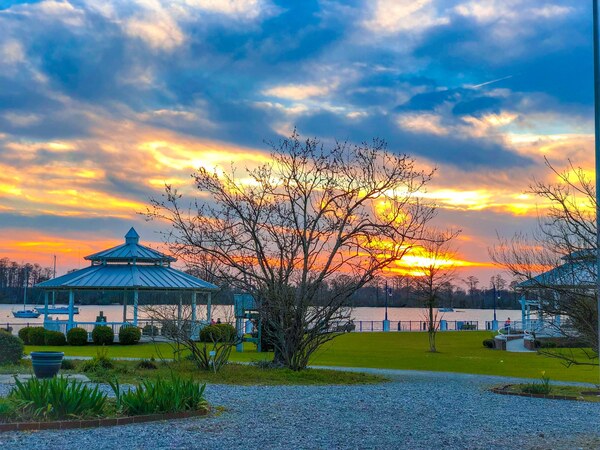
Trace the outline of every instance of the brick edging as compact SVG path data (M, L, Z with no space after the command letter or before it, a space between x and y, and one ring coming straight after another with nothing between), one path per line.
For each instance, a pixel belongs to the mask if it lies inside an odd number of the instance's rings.
M208 409L200 411L186 411L174 413L155 414L112 418L77 420L42 422L30 422L0 423L0 432L21 431L50 430L58 430L105 427L120 425L134 424L158 421L180 419L203 416L208 414Z
M509 384L501 387L495 387L490 389L491 392L502 395L509 395L526 397L535 398L540 398L561 400L565 400L580 401L579 397L562 395L544 394L535 394L519 392L512 392L508 391L509 386L510 388L514 384Z

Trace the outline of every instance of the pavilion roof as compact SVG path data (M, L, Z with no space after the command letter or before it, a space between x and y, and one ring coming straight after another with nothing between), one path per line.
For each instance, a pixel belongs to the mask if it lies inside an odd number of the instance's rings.
M39 288L51 290L72 289L109 289L176 290L214 291L219 289L216 285L171 267L169 263L176 259L139 244L139 236L132 227L126 236L126 243L120 246L91 255L85 258L92 261L91 266L36 284Z

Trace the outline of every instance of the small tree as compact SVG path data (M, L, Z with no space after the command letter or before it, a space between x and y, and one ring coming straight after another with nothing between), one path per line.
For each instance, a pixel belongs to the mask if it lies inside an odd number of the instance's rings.
M425 316L429 341L429 352L437 352L436 343L436 335L439 327L438 312L439 301L441 292L449 285L455 274L455 266L454 262L455 252L451 246L452 239L458 235L459 231L446 231L444 232L431 232L428 239L418 249L416 253L422 262L414 267L415 281L417 291L426 310Z
M273 145L270 161L239 178L235 171L220 173L201 169L192 176L205 201L197 202L192 211L180 205L181 197L173 187L167 185L164 199L153 201L149 216L170 222L173 229L165 236L173 251L184 260L202 254L216 263L221 277L235 288L254 294L269 339L274 345L276 362L295 370L305 368L312 353L324 343L338 335L333 324L348 321L351 312L347 306L352 295L391 263L400 259L422 236L425 226L434 215L434 210L416 195L430 179L433 174L417 170L411 157L389 153L384 142L376 139L373 143L354 146L339 142L327 148L315 139L302 140L295 132L291 137Z

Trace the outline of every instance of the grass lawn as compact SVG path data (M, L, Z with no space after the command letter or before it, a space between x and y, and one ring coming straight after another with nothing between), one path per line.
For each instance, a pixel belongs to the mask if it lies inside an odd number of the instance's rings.
M221 369L218 373L198 370L192 362L186 360L179 362L155 362L156 369L139 368L137 361L114 361L114 369L105 369L89 372L83 372L84 361L73 361L74 369L70 370L61 370L60 374L83 373L95 382L107 382L117 378L121 384L133 384L148 379L159 377L167 379L174 373L181 377L186 378L190 377L202 383L248 385L330 385L369 384L387 381L384 377L376 375L352 372L343 372L331 370L312 369L296 372L286 369L262 368L256 365L240 364L229 364ZM0 366L0 373L7 373L11 374L32 372L31 361L23 360L19 365Z
M600 397L597 392L589 387L575 386L551 385L550 395L555 395L559 396L563 395L572 397L576 397L581 400L592 402L600 402ZM527 385L523 384L515 384L507 387L507 392L521 393L525 392L524 389Z
M437 343L438 353L428 353L427 334L418 332L360 333L348 333L324 345L312 359L310 364L334 366L439 371L523 377L528 378L540 378L542 370L553 380L587 382L598 382L598 368L589 366L575 366L567 369L559 360L532 353L512 353L483 348L482 340L491 337L491 332L438 332ZM109 357L123 357L158 358L160 353L166 358L173 357L169 344L161 344L156 347L151 344L132 346L107 346ZM37 347L27 346L25 351L44 350L53 350L64 351L66 355L77 356L96 356L97 348L93 346L79 347ZM244 362L270 358L272 354L257 354L248 344L248 352L240 353L232 352L232 361Z

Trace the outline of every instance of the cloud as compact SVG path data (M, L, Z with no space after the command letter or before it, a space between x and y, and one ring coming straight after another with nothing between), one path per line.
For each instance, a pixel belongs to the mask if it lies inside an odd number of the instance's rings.
M375 33L381 33L388 34L401 32L414 33L439 25L449 24L449 18L438 15L435 3L431 0L375 0L371 18L364 22L364 26Z

